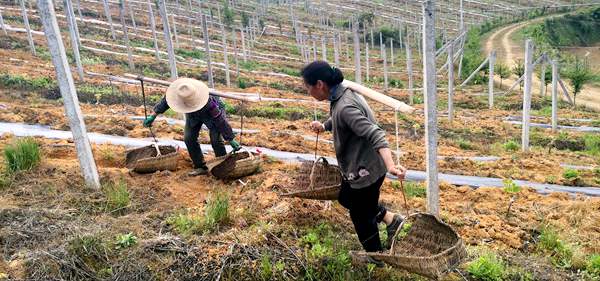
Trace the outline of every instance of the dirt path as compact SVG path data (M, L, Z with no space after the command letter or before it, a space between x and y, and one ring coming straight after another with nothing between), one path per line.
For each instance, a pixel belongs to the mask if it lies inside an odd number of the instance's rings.
M497 60L503 63L508 67L512 69L518 59L524 60L524 40L514 41L513 34L522 28L530 24L539 22L550 17L557 17L562 15L553 15L513 24L503 27L493 32L484 42L485 50L486 54L495 49L497 53ZM576 100L578 105L583 105L588 108L595 110L600 111L600 87L593 85L586 85L582 91L578 95ZM534 94L540 94L540 89L541 85L539 77L534 74L533 85L534 86L532 90ZM567 79L563 77L565 84L569 91L569 93L572 97L572 90ZM508 85L515 82L516 76L506 79ZM600 62L591 57L591 64L593 65ZM547 92L550 94L550 84L548 84ZM496 77L498 81L499 82L499 77Z

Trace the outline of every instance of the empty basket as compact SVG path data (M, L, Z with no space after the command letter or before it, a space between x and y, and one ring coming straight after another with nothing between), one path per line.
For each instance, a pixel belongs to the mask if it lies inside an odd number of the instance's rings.
M323 157L321 157L315 161L302 162L300 169L294 178L293 185L286 187L286 190L297 190L281 194L281 196L290 197L296 197L308 199L323 200L337 200L340 192L342 180L342 174L338 166L329 164L327 160Z
M388 253L368 252L352 252L352 255L359 256L363 256L367 255L384 262L411 272L433 279L437 279L456 268L467 255L462 239L458 235L451 227L443 222L433 215L424 213L416 213L406 218L399 228L392 243L391 248ZM406 230L409 223L411 228Z

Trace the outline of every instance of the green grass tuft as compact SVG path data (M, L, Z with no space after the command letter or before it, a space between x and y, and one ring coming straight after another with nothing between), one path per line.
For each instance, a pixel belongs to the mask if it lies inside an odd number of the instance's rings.
M194 214L188 212L186 213L181 213L173 215L167 218L166 223L174 230L178 233L183 235L188 236L192 234L200 233L202 229L202 221L200 217Z
M205 226L206 230L211 231L218 229L219 226L229 221L229 195L225 193L219 193L221 192L212 194L208 199L205 211Z
M572 247L563 241L555 230L547 226L541 229L538 243L537 248L541 251L549 254L552 262L555 266L563 268L570 268L572 264L573 251Z
M121 179L117 182L111 181L103 185L102 188L106 197L106 205L105 210L110 213L122 211L129 206L130 202L130 195L128 190L126 181L123 179Z
M467 270L476 280L491 281L502 281L505 274L505 266L502 260L493 253L486 253L481 256L477 259L468 264Z
M41 161L41 153L39 145L31 138L26 138L18 140L12 144L5 147L4 152L4 156L7 170L8 174L16 172L29 170L37 166Z

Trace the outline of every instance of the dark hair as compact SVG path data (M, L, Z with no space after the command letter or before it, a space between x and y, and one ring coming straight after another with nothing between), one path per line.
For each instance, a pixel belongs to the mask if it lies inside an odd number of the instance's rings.
M342 74L341 70L335 67L331 67L327 62L323 61L315 61L303 67L301 74L305 82L306 83L312 86L316 84L318 80L322 80L324 82L330 87L340 84L344 79L343 72Z

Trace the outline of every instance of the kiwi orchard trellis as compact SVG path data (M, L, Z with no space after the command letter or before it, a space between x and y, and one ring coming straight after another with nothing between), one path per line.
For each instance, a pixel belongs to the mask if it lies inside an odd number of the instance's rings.
M343 62L338 62L339 58L337 52L342 53L344 38L347 58L346 63L350 61L350 56L348 39L354 37L354 42L355 50L354 55L355 69L356 73L355 78L357 82L361 81L361 54L360 40L358 34L358 29L360 25L354 16L350 21L350 25L349 29L339 29L331 24L330 18L334 19L344 15L347 17L348 11L355 15L358 12L366 10L361 8L369 7L369 9L380 5L370 1L363 1L359 3L351 3L345 6L336 4L334 2L322 4L328 7L337 7L329 14L319 12L319 24L307 21L301 16L295 16L291 12L292 18L291 22L294 27L296 39L302 46L301 57L308 59L310 52L310 48L305 45L312 43L313 58L316 58L316 50L315 41L320 38L323 44L329 37L333 38L334 52L334 59L339 67ZM405 1L405 8L391 7L385 7L385 9L377 11L377 15L383 22L388 21L398 22L402 26L406 26L408 31L404 33L405 39L401 34L398 43L400 49L404 47L407 51L407 65L413 60L409 55L411 47L410 40L408 40L412 33L415 38L420 35L425 38L425 16L421 24L417 19L420 13L415 12L414 5L423 5L423 11L426 11L425 6L432 5L431 9L448 9L449 13L444 12L439 15L438 22L438 29L449 38L459 33L465 33L465 24L472 24L481 19L491 18L494 14L486 11L487 7L479 9L480 6L483 7L487 4L474 1L466 1L460 0L460 11L452 10L452 5L443 3L436 3L435 1L417 2ZM200 7L201 12L197 12L197 8L190 5L188 10L162 0L155 4L163 21L163 32L168 55L171 72L171 78L177 78L177 73L176 58L169 26L170 19L175 26L178 21L181 27L185 19L189 23L194 19L198 20L200 18L199 14L205 15L207 6L219 9L219 3L205 2L201 3ZM249 25L241 29L242 45L245 60L247 59L246 54L246 46L252 47L248 52L248 57L257 58L264 55L270 59L276 58L276 55L270 54L262 54L253 46L262 46L259 40L263 34L272 35L267 29L272 28L267 25L259 29L259 16L263 17L266 13L267 7L265 2L261 2L261 15L251 15ZM121 19L121 28L125 38L129 36L140 38L144 38L144 34L149 34L150 31L144 29L144 23L136 22L134 18L131 22L135 31L133 34L127 34L127 28ZM130 17L134 16L135 10L140 11L139 5L147 6L150 17L150 23L154 20L152 9L152 4L147 1L128 1L126 6ZM80 11L81 7L78 0L78 11L80 15L79 19L73 19L73 7L68 5L69 0L65 8L65 13L68 23L74 23L74 32L76 41L79 41L78 31L76 26L77 20L81 22L86 22ZM189 41L194 48L199 38L194 38L193 32L194 28L199 29L190 25L190 30L186 36L184 28L180 29L180 33L176 36L176 41L181 41L181 48ZM113 40L116 41L116 32L112 19L110 6L108 1L104 0L99 2L104 9L104 14L108 23ZM207 51L222 48L223 52L223 59L227 58L227 40L222 40L220 45L216 42L208 40L203 40L205 45L208 45ZM464 43L464 35L456 37L456 39L447 39L448 42L452 42L452 48L457 44L454 54L455 59L462 55L462 46ZM210 21L206 20L213 29L216 26L222 28L223 22L221 18L222 13L218 12L216 16L211 13ZM382 49L380 56L383 62L384 78L393 73L387 71L387 60L388 56L384 44L380 44ZM250 11L251 6L248 3L237 1L230 6L235 7L236 11ZM156 56L160 61L160 55L158 41L155 27L152 27L152 37ZM511 7L503 1L497 1L493 7L504 12L509 12ZM452 23L457 23L457 19L448 15L452 12L457 12L460 16L460 23L458 29L452 28ZM427 56L428 52L425 40L419 44L417 39L415 45L422 47L418 51ZM412 93L415 89L410 80L412 80L412 69L409 73L409 90L412 98ZM131 48L128 42L125 42L129 59L133 50L138 50L138 48ZM463 2L478 8L467 11L463 9ZM290 31L289 34L282 32L284 28L280 28L280 36L287 37L285 36L293 37L294 33ZM490 107L493 103L493 83L490 86ZM308 5L307 11L309 14L315 11L314 5ZM123 4L120 4L120 15L125 16ZM449 49L447 47L437 51L438 55ZM89 1L83 0L85 9L88 9L86 5L94 1ZM390 53L393 53L393 41L390 40ZM326 48L322 48L322 56L326 58ZM289 6L290 11L295 3L283 3ZM557 85L564 87L563 81L558 80ZM391 61L391 67L394 67L394 57L392 54ZM424 82L424 94L427 101L426 87ZM417 30L419 27L423 28L422 35ZM26 9L22 9L25 17L28 13ZM206 67L211 68L212 62L208 62ZM244 42L244 37L247 34L248 43ZM207 31L204 38L210 38L208 31ZM73 48L78 48L82 45L74 44ZM237 47L234 47L237 63ZM424 72L427 64L423 59ZM233 45L238 44L234 36ZM490 63L490 70L493 70L493 63ZM384 88L387 84L387 79L384 79ZM205 23L201 28L208 29ZM435 24L432 24L434 33L435 35ZM0 22L5 31L6 30L4 24ZM228 64L225 62L225 68L228 69ZM302 61L302 59L292 58L298 61ZM173 27L173 32L177 32L174 26ZM433 61L434 70L435 72L435 61ZM306 30L310 36L305 35ZM181 62L184 64L191 64L187 62ZM172 13L167 13L168 8ZM369 30L372 34L373 27ZM28 34L31 34L31 30L28 30ZM130 59L132 67L134 63ZM454 60L448 60L449 64ZM368 68L373 66L366 64ZM209 71L209 75L211 75L213 71ZM374 44L373 39L370 44ZM431 49L435 51L435 46ZM449 54L449 58L454 57ZM274 9L278 8L275 4ZM398 31L402 34L403 30ZM450 1L454 3L459 1ZM434 102L430 100L429 104ZM146 13L146 9L142 10ZM259 36L256 32L260 32ZM36 50L33 46L32 50ZM103 27L103 24L98 24Z

